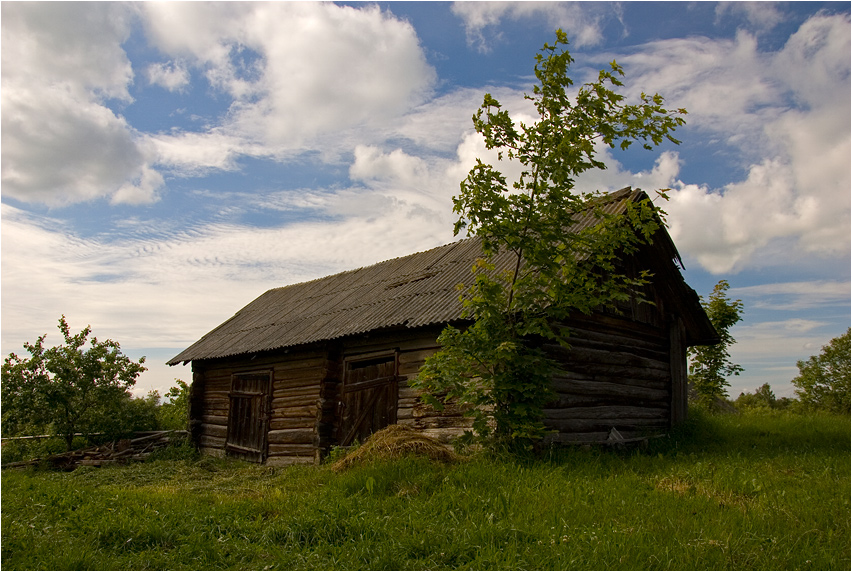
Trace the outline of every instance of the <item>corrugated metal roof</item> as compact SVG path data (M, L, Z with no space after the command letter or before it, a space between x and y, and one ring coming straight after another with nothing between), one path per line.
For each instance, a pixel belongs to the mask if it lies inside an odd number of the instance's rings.
M195 360L217 358L277 349L364 333L381 328L396 327L416 327L443 323L460 318L462 307L456 285L460 283L471 284L471 267L482 254L479 238L471 238L422 252L307 282L269 290L242 309L235 315L169 361L170 365ZM627 202L645 196L641 191L627 188L608 196L604 208L608 212L619 213ZM494 260L498 270L508 268L511 263L510 257L497 255ZM579 228L594 223L594 217L588 216L574 224Z

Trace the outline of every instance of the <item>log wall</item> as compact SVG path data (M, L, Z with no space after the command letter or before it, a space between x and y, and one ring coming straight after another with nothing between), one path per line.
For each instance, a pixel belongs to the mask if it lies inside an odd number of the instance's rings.
M348 356L390 349L396 349L398 353L398 392L397 423L410 427L444 442L449 442L470 427L471 419L463 417L461 411L448 407L442 412L437 412L421 403L419 397L419 392L409 386L409 381L414 379L428 356L432 355L439 347L436 340L443 328L439 326L412 331L376 333L347 341L343 352Z
M614 427L625 439L661 433L670 428L672 399L669 330L616 317L597 316L593 319L578 319L570 323L570 350L557 345L545 345L545 349L562 364L565 371L554 378L555 399L545 407L545 425L556 432L547 438L552 442L586 442L605 441Z
M193 363L192 423L197 444L203 453L220 456L224 455L228 429L228 417L232 376L243 371L271 370L273 374L272 395L270 401L266 464L279 465L298 463L315 463L319 458L319 442L317 428L323 413L321 391L326 379L334 376L337 364L330 360L327 352L319 348L292 355L282 353L249 359L242 357Z
M469 423L460 413L449 410L439 413L423 406L419 401L417 392L408 386L408 381L414 378L427 357L437 349L436 340L440 328L414 331L374 333L305 349L231 358L193 362L193 384L191 388L191 425L193 438L203 454L225 456L232 376L241 372L269 370L273 371L273 384L270 405L266 465L284 465L298 463L316 463L337 443L339 390L341 385L344 358L379 351L396 350L399 360L399 388L397 417L399 422L446 441L460 434Z
M421 403L418 391L409 386L428 357L438 349L436 341L440 327L370 334L285 352L272 352L258 356L194 362L191 405L192 433L203 453L222 456L225 452L232 375L236 373L268 369L273 372L266 464L316 463L338 442L338 406L344 359L373 352L393 350L398 357L398 387L397 422L447 442L471 427L471 419L449 406L440 413ZM672 353L683 352L682 325L676 321L665 324L645 313L643 321L603 314L570 320L570 350L554 344L544 346L548 353L562 363L564 370L552 380L556 398L544 409L546 426L555 431L547 439L556 443L605 441L614 427L625 439L665 432L681 415L683 397L678 385L673 391L672 376L683 377L684 356L671 360ZM678 332L682 337L672 341Z

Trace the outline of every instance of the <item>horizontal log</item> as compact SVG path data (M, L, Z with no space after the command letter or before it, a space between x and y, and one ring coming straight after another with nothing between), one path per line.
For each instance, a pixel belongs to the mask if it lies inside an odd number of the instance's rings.
M399 353L399 364L407 364L421 362L421 363L436 352L438 348L431 348L419 350Z
M414 376L418 374L425 362L419 361L408 363L404 363L399 364L398 373L399 375Z
M643 372L644 377L639 377L632 375L608 375L603 372L588 372L584 373L573 371L565 372L563 371L554 376L554 382L561 380L572 380L599 383L606 383L666 391L670 391L670 378L651 378L647 377L647 373Z
M220 458L225 457L224 445L220 447L199 446L199 452L204 455Z
M628 366L603 364L599 363L583 362L572 362L569 364L562 364L562 367L572 372L594 375L620 379L647 380L667 382L670 378L670 373L668 369L665 370L653 368L640 368Z
M268 453L270 456L275 455L313 455L317 448L312 444L277 444L270 443L268 446Z
M464 433L464 429L458 428L427 428L423 429L419 429L420 432L443 443L449 443L454 439L460 436Z
M546 427L557 430L564 433L581 432L609 431L613 427L617 428L620 432L659 429L665 430L668 426L668 420L629 418L605 418L601 419L545 419L544 423Z
M419 430L426 429L449 428L454 428L467 429L472 427L473 419L469 417L454 416L450 417L424 417L415 419L411 426Z
M201 447L224 448L225 444L225 437L215 437L207 435L201 434L199 441L199 446Z
M593 395L562 393L557 393L555 398L545 405L545 409L560 409L576 407L611 406L630 406L655 407L666 408L670 406L670 400L648 399L621 396L605 395Z
M301 370L295 370L288 372L282 372L280 376L276 376L274 383L274 389L282 389L296 387L312 383L316 384L320 381L328 377L328 370L325 368L310 368Z
M432 428L426 427L422 427L417 420L409 419L411 420L399 420L398 424L415 430L422 434L433 438L445 444L450 442L457 437L461 436L464 432L466 428L458 427Z
M311 405L309 406L305 406L281 408L274 408L272 412L272 417L273 419L281 417L282 418L305 417L311 417L315 418L316 416L317 409L315 405Z
M391 347L399 350L400 354L428 349L433 349L437 347L436 340L443 326L412 329L404 327L395 331L375 332L350 338L345 341L344 353L347 357L357 355L384 351Z
M665 408L659 408L632 406L614 406L578 407L551 409L543 409L543 415L545 419L617 419L625 418L646 419L656 419L666 423L669 417L669 410Z
M667 332L660 331L655 335L648 337L639 332L610 329L579 327L574 325L569 327L568 341L569 345L581 347L628 347L666 354L668 349Z
M316 422L316 416L303 416L301 417L273 417L270 421L270 430L277 430L301 428L310 428L314 426Z
M404 399L398 399L397 404L398 408L412 408L416 406L419 402L419 398L408 398Z
M415 398L419 398L422 392L418 389L407 387L400 387L398 391L398 398L401 399Z
M202 423L201 428L201 435L205 436L222 438L223 439L227 437L227 426L218 425L214 425Z
M311 395L319 398L321 388L319 383L315 381L295 387L289 388L275 389L272 394L273 399L293 397L307 395Z
M202 415L206 415L219 417L223 417L226 419L225 423L226 425L229 412L227 408L223 409L213 408L208 408L204 407L202 411Z
M309 456L295 455L277 455L275 456L271 456L267 458L264 464L267 466L278 467L288 466L296 464L316 464L316 457L313 455Z
M599 381L583 381L560 376L553 379L552 386L557 393L564 393L589 396L614 397L664 401L669 399L669 391L660 388L660 383L655 383L652 387L647 386Z
M203 405L205 409L222 409L227 410L230 403L230 399L226 397L226 398L209 399L205 398L203 401Z
M621 317L609 316L597 313L592 316L576 315L571 317L566 323L569 329L573 328L577 330L583 329L589 332L614 335L620 335L630 339L651 340L663 340L659 343L665 343L668 332L661 328L635 322Z
M606 365L613 365L634 368L639 370L650 369L659 370L668 373L670 368L668 360L659 360L642 357L626 351L609 350L574 347L570 349L554 344L546 344L542 347L548 354L553 356L561 362L568 364L569 368L577 362L582 362Z
M231 385L231 375L225 377L213 379L206 377L203 385L205 393L210 392L223 392L227 393L230 389Z
M285 398L276 398L272 400L272 406L273 410L297 407L311 406L315 406L318 400L318 395L304 395Z
M443 411L437 411L430 406L422 403L417 403L412 409L412 415L416 418L422 417L445 416L454 416L463 415L463 410L453 403L445 404Z
M268 444L312 444L316 436L313 426L309 428L300 428L273 430L268 431Z
M223 400L227 401L230 396L230 387L226 390L222 390L212 391L208 390L203 393L203 397L205 401L219 400Z
M201 416L202 423L207 424L220 425L227 426L228 421L228 417L225 415L213 415L205 414Z
M274 359L276 377L287 372L298 370L314 368L322 368L329 362L325 353L316 353L312 355L299 355L296 351L291 354L287 354L278 357Z

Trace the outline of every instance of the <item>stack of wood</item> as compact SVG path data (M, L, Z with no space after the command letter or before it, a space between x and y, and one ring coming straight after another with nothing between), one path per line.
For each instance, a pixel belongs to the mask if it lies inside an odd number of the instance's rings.
M113 464L123 464L135 461L144 461L156 450L167 447L173 440L186 438L188 431L171 430L153 432L137 433L137 437L133 439L124 439L101 445L30 460L17 462L6 465L2 468L21 468L29 466L38 466L43 463L55 469L71 471L80 466L101 466Z

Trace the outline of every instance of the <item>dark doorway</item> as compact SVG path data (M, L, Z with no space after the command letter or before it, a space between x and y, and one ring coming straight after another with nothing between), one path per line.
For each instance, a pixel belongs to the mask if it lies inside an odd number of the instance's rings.
M358 356L344 361L344 376L340 401L340 422L338 436L340 446L348 446L356 440L362 443L373 433L396 422L398 389L397 376L397 357L395 353L382 355Z
M272 371L233 374L232 381L226 449L229 455L255 462L263 462L267 454L267 435L269 424L269 409L272 380Z

